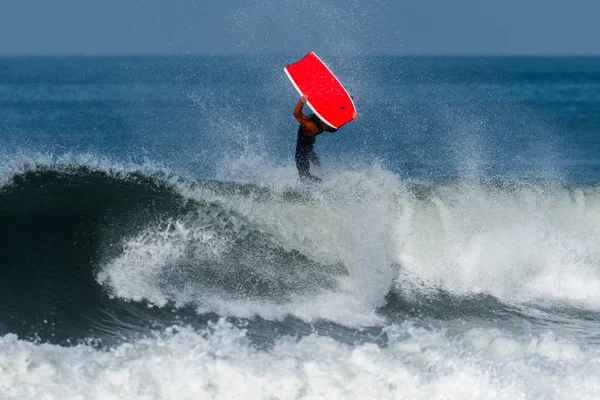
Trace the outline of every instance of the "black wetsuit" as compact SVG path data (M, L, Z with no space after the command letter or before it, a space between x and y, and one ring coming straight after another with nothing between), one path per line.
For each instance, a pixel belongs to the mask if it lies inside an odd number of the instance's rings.
M297 142L295 157L296 164L301 179L306 179L317 182L321 180L309 172L310 166L309 160L315 162L317 156L313 149L316 136L322 133L324 131L320 126L318 117L312 113L309 117L319 128L319 132L313 136L309 136L304 134L306 128L301 124L298 129Z

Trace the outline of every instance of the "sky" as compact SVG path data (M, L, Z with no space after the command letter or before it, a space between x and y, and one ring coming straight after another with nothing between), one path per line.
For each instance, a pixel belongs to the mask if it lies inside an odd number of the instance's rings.
M354 55L390 54L501 55L600 55L600 0L0 0L0 55L69 54L103 55L108 54L285 54L305 53L307 49Z

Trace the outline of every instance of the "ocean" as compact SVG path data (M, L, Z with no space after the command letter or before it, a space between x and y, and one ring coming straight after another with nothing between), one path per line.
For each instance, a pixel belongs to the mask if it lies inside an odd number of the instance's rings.
M351 92L359 113L358 120L317 138L316 149L323 163L312 171L324 180L319 184L300 183L294 161L297 123L291 113L299 97L282 70L304 54L271 56L0 57L0 399L598 399L600 390L600 57L344 57L319 54Z

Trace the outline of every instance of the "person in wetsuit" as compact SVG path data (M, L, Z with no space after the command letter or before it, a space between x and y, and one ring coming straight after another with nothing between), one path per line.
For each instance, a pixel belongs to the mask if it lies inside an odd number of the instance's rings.
M314 114L306 117L302 112L303 106L308 100L307 96L302 96L296 106L293 114L300 124L298 129L296 150L295 157L296 165L301 179L307 181L320 182L320 179L310 173L310 162L320 167L320 160L318 156L313 150L316 136L325 131L333 133L337 130L323 122ZM359 114L355 113L354 118L355 120Z

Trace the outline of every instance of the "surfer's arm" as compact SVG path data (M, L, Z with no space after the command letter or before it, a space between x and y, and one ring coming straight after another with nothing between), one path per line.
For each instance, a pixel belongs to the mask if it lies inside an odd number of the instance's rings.
M298 121L306 130L306 134L309 136L314 136L319 132L319 128L317 126L313 121L303 114L302 110L304 105L306 101L306 96L302 96L300 100L295 107L293 115Z

